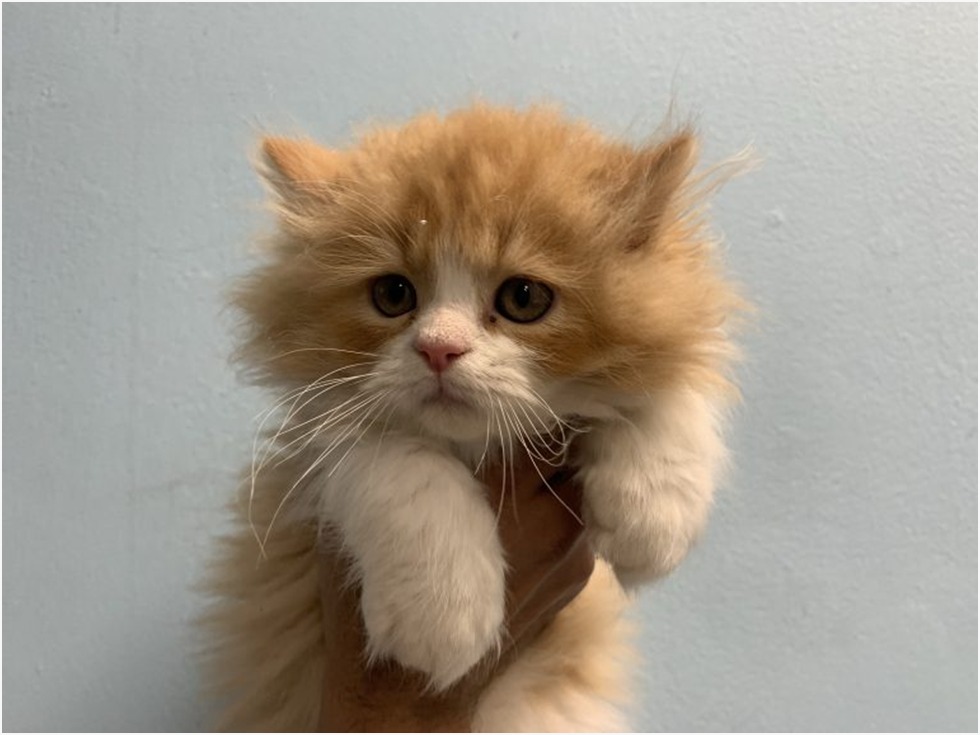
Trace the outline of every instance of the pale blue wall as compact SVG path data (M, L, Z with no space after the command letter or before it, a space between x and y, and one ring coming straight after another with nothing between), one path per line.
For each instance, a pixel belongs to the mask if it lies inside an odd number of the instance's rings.
M263 223L245 151L258 126L342 141L351 124L373 116L399 119L427 107L450 108L476 94L513 103L551 97L610 131L641 135L658 123L673 90L683 111L697 113L712 160L754 141L768 163L722 192L716 217L729 242L731 265L762 309L742 373L746 397L734 440L737 469L704 543L674 578L644 596L640 607L647 658L637 724L653 729L977 729L977 9L971 6L26 6L3 7L3 325L4 329L3 702L7 729L182 729L203 723L184 625L198 605L189 590L246 453L259 395L238 386L226 362L228 318L219 315L221 290L243 265L246 237Z

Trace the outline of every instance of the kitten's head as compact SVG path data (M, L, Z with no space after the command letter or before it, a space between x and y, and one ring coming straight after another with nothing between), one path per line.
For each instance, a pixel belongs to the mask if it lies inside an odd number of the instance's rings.
M415 422L427 432L466 441L545 425L555 413L595 415L638 394L683 387L705 392L726 389L727 322L738 307L738 299L720 276L702 223L691 176L698 151L693 133L684 130L644 148L607 140L585 125L568 122L550 110L517 111L477 106L445 117L423 116L400 128L376 130L347 151L327 150L307 141L268 138L261 145L261 170L273 193L280 226L267 263L245 280L236 297L252 328L243 353L267 380L290 388L313 383L375 411L374 417Z

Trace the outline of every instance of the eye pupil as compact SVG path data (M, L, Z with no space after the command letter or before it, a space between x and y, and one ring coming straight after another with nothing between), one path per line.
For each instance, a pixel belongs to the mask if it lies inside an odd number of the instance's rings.
M518 323L529 323L537 320L544 316L550 309L554 299L554 295L551 289L543 283L524 278L517 277L505 280L498 290L495 302L495 308L502 315L511 321Z
M375 306L380 313L388 317L396 317L412 311L416 305L416 297L414 288L411 283L406 277L395 274L390 274L377 279L372 286L372 299Z
M518 307L524 309L528 307L531 301L531 285L527 282L522 282L517 288L515 292L515 301Z

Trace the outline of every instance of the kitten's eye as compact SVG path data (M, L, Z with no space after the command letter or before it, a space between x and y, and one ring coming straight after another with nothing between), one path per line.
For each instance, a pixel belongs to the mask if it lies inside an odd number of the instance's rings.
M541 318L549 311L554 299L554 295L551 289L543 283L519 277L507 279L498 289L495 300L495 307L498 312L509 320L519 323L529 323Z
M377 278L372 287L372 295L373 303L380 313L387 317L397 317L412 311L416 306L416 295L414 287L406 277L396 274L390 274Z

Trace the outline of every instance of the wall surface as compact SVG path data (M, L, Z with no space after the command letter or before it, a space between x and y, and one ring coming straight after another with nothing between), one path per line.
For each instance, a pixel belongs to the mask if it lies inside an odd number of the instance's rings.
M642 595L637 608L646 660L635 721L639 729L683 730L975 730L977 725L977 6L345 5L60 6L7 4L3 9L3 624L4 724L10 730L174 730L203 727L208 708L198 698L187 623L201 602L190 591L242 464L263 396L238 384L226 358L231 348L221 292L245 266L248 236L265 225L246 152L258 130L303 131L337 144L367 119L399 120L426 108L448 109L477 96L513 104L550 97L611 133L638 136L655 128L673 95L704 131L709 162L754 142L766 164L721 192L715 210L731 267L760 308L741 373L746 401L734 425L735 468L704 542L672 578Z

